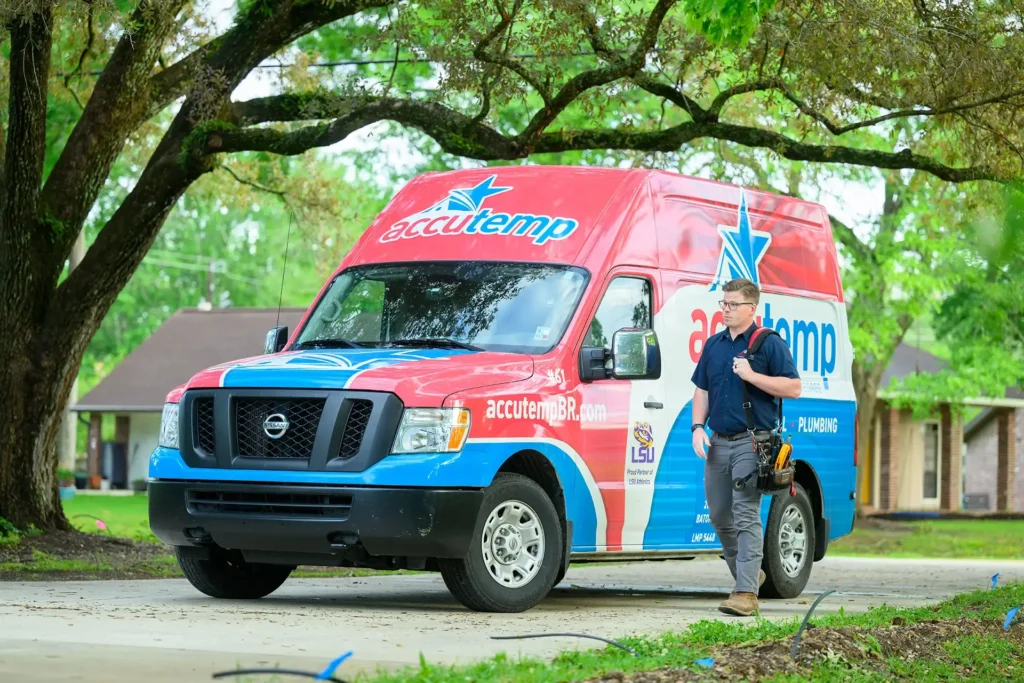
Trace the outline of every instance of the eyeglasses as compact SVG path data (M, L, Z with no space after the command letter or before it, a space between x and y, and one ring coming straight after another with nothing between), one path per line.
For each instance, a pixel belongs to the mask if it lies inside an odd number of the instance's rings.
M733 311L737 309L738 307L746 305L754 306L755 304L751 302L731 302L723 300L718 302L721 309Z

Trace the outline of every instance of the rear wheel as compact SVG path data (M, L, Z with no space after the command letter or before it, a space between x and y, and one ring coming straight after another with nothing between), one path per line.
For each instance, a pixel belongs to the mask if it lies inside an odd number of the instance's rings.
M560 571L560 559L563 539L556 509L542 488L534 481L522 475L511 473L499 473L485 492L467 556L459 559L439 559L439 568L446 585L456 599L469 609L488 612L521 612L533 607L547 595L555 584Z
M795 484L796 496L790 496L787 491L772 497L765 534L764 553L762 567L766 574L766 580L759 593L760 598L794 598L802 593L809 579L812 568L815 543L815 528L813 510L807 493L800 484Z
M280 587L289 576L293 568L289 566L248 563L232 554L221 552L211 554L210 559L197 559L183 556L180 549L176 549L177 560L185 576L192 585L201 592L211 597L225 599L258 599L270 594Z

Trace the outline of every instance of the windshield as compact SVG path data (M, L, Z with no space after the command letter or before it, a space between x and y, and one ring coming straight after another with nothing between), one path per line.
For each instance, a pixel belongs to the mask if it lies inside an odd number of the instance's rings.
M537 354L549 351L562 337L587 281L586 271L574 267L539 264L481 262L420 263L364 266L346 270L331 283L298 339L298 348L330 347L334 348L419 345Z

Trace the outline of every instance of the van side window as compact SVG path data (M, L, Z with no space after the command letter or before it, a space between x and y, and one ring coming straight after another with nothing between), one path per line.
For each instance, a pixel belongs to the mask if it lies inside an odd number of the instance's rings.
M610 348L612 337L617 330L627 327L651 328L652 292L650 281L644 278L623 276L613 279L604 295L589 329L585 343L587 347Z

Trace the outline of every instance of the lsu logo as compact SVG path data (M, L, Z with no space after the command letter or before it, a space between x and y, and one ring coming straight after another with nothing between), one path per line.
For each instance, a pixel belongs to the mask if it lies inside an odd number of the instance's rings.
M493 213L490 208L482 208L484 200L491 196L509 191L513 187L492 187L497 175L492 175L474 187L449 190L447 197L431 207L397 222L380 237L380 243L387 243L403 239L465 234L498 235L526 238L532 238L534 244L543 245L550 240L563 240L578 228L578 221L570 218L520 213Z
M655 460L655 452L653 432L650 424L645 422L635 422L633 430L634 439L640 444L639 447L635 446L631 447L631 462L636 463L653 463Z

